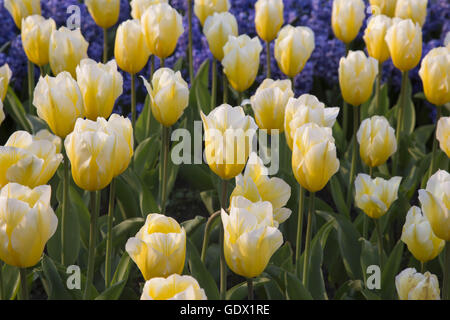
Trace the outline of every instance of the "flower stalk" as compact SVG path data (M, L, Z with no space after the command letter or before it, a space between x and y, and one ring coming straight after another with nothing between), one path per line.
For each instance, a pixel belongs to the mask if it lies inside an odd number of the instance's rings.
M299 202L297 228L296 249L296 256L295 271L296 275L300 278L301 251L302 243L303 220L304 201L305 197L305 192L304 188L299 185Z
M103 63L105 63L106 64L108 60L108 33L107 28L102 28L103 30Z
M169 148L170 140L169 142L170 134L170 128L162 125L162 141L160 159L160 198L161 214L166 214L167 187L167 172L168 160Z
M355 106L353 108L353 141L352 156L350 172L349 177L349 181L347 197L346 201L347 207L351 210L352 201L353 197L353 187L355 176L357 156L357 150L358 146L357 139L357 132L359 125L359 107Z
M64 167L63 190L62 208L61 219L61 264L65 267L65 250L66 246L65 239L65 231L66 221L68 213L69 203L69 184L70 180L69 171L69 160L66 152L64 149L63 154Z
M213 110L216 106L217 87L217 61L214 57L213 59L212 64L212 80L211 99L211 110Z
M310 260L311 239L312 235L311 236L312 230L312 217L315 210L315 194L313 191L311 194L310 192L309 207L307 225L306 238L304 255L303 274L302 281L305 288L308 288L308 275Z
M29 300L28 286L27 279L27 272L26 268L19 268L20 277L21 289L21 300Z
M227 280L227 268L225 260L224 251L224 231L223 224L221 221L220 234L220 290L220 300L226 300ZM223 210L227 211L227 180L222 179L222 185L221 206Z
M83 297L84 300L87 300L89 298L90 290L90 286L93 285L94 271L95 262L96 246L96 239L97 223L99 212L99 206L101 191L92 191L91 194L91 209L89 241L88 261L87 278L86 285Z
M114 215L115 199L115 179L113 179L110 184L109 201L108 211L107 230L106 254L105 261L105 288L109 288L111 281L111 276L112 254L112 244L113 240L112 231Z
M266 55L267 73L267 77L265 78L270 79L271 77L271 61L270 46L270 42L268 41L266 41Z

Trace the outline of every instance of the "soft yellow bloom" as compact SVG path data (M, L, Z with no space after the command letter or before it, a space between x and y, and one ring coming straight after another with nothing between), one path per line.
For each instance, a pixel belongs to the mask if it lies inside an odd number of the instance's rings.
M1 125L5 118L5 115L3 109L3 104L1 100L0 101L0 125Z
M230 36L227 42L223 48L224 56L222 63L224 70L223 70L233 88L238 91L242 92L248 89L252 85L256 78L259 69L260 55L262 48L258 38L251 39L248 35L242 35L238 37Z
M22 268L27 268L36 265L39 261L43 252L46 243L53 235L57 228L58 220L50 204L51 192L51 186L39 186L33 189L14 183L10 183L2 188L0 194L0 259L10 265Z
M419 190L419 199L425 216L428 220L434 232L438 238L448 241L450 241L450 174L444 170L439 170L428 180L425 191L424 189Z
M115 137L113 169L113 176L116 177L122 174L128 167L131 161L134 151L134 138L132 125L130 120L116 114L112 114L108 121L106 125L106 130L109 134L113 134Z
M146 88L149 94L151 101L150 105L152 110L153 115L157 121L167 127L169 127L176 123L183 113L189 102L189 91L188 84L183 79L179 71L175 72L173 70L166 68L160 68L154 73L151 85L142 77Z
M118 20L120 11L120 0L86 0L85 3L87 7L90 14L94 20L97 25L103 28L109 28L116 24Z
M372 13L376 15L377 14L381 14L385 15L389 17L394 17L395 13L396 6L397 0L369 0L369 2L372 8Z
M378 72L378 61L371 57L366 57L363 51L350 51L347 56L340 59L339 68L339 81L342 95L344 100L348 103L356 107L367 101L371 97L373 90L373 85Z
M325 127L320 127L314 123L308 123L297 129L295 134L292 158L292 167L295 178L301 186L311 192L316 192L322 190L334 174L338 171L340 164L336 154L336 148L331 128Z
M414 24L411 20L404 20L394 17L392 25L387 31L385 39L388 45L392 60L395 67L402 71L407 71L412 69L417 66L421 58L422 52L422 29L418 23Z
M116 33L114 53L118 66L123 70L131 74L135 74L144 68L151 54L146 42L139 20L128 20L119 25Z
M419 74L422 80L425 95L428 101L439 107L449 102L450 102L450 48L444 47L433 48L422 60L420 71L419 69Z
M244 277L251 278L258 276L264 271L270 259L283 242L283 237L280 231L273 225L273 212L271 202L258 202L254 203L244 197L238 196L233 199L229 215L222 209L221 215L224 231L224 252L226 261L230 269L235 273Z
M440 147L442 151L446 153L449 158L450 158L450 117L441 117L438 122L437 125L436 137L440 144Z
M402 178L400 177L394 177L389 180L385 180L379 177L372 179L368 174L358 174L355 181L355 188L356 192L355 197L355 205L371 218L377 219L386 214L392 204L398 198L398 191Z
M54 19L46 19L39 15L32 15L24 19L22 23L21 37L24 50L29 60L33 63L39 66L43 66L49 63L49 47L50 37L53 31L56 30L56 25Z
M19 29L21 28L22 20L27 17L34 14L41 15L41 9L40 0L5 0L4 3L5 8L7 9L13 18L16 25Z
M294 96L292 89L292 84L290 80L277 80L265 79L258 88L255 93L251 98L251 105L255 115L255 119L260 129L267 129L270 135L271 130L277 129L281 133L284 129L284 122L286 106L290 98Z
M196 279L191 276L186 275L182 276L177 274L173 274L166 278L152 278L145 283L142 295L140 300L207 300L205 292L199 285Z
M122 94L123 88L123 80L122 75L118 72L115 60L111 60L106 64L98 63L90 59L85 59L80 62L76 69L77 81L83 98L84 106L84 115L89 119L95 121L99 117L107 118L111 115L116 99Z
M264 165L261 159L254 152L250 155L244 175L240 174L236 177L236 186L230 197L232 203L235 197L242 196L253 202L268 201L272 204L273 210L273 222L275 227L287 220L291 214L291 210L285 207L291 195L291 188L286 182L279 178L276 177L268 178L268 170Z
M197 17L200 21L202 25L203 25L208 17L212 15L216 12L225 12L229 10L230 6L229 0L195 0L194 5L194 12Z
M54 144L56 148L56 153L61 153L62 147L62 143L61 138L51 133L50 131L46 129L43 129L36 133L36 134L34 137L35 140L46 140Z
M397 0L395 12L395 16L402 19L411 19L415 23L419 23L422 27L425 22L427 14L427 6L428 0Z
M304 94L297 98L290 98L286 107L284 123L285 135L287 143L290 149L293 150L294 139L298 128L308 123L315 123L320 126L332 128L339 113L339 107L328 108L313 95Z
M257 127L252 117L245 115L241 106L233 107L227 104L224 104L214 109L208 116L201 113L205 134L205 154L207 162L212 171L225 181L235 177L242 172L244 168L251 150L251 143L253 138L256 133Z
M407 268L397 275L395 279L395 283L398 295L400 300L440 300L440 295L439 282L437 276L425 271L424 275L418 272L417 272L415 268Z
M332 28L334 33L337 38L345 43L349 43L354 40L358 33L363 23L365 16L365 3L361 0L334 0L332 10Z
M423 263L432 260L440 254L445 245L445 241L436 237L432 230L429 221L423 216L419 207L414 206L408 211L403 229L401 239L407 245L409 250L415 258Z
M33 136L25 131L17 131L10 136L4 147L0 147L0 188L9 182L13 182L33 188L37 186L46 184L52 178L59 166L63 158L62 154L59 153L58 147L61 143L58 137L51 135L47 138L43 138L43 132L39 136Z
M167 277L175 273L180 274L183 270L185 262L186 248L186 234L184 229L172 218L159 214L149 214L144 225L136 235L128 240L126 244L126 250L140 270L145 280L157 277Z
M150 52L160 58L166 58L174 52L179 38L184 32L181 15L173 8L169 5L165 3L151 5L144 13L141 18L142 29L147 45L150 50Z
M135 19L140 20L146 9L152 5L162 3L168 3L168 0L132 0L130 4L131 8L131 16Z
M255 4L255 25L258 36L265 41L270 42L276 38L277 34L284 22L283 11L284 9L283 0L258 0Z
M357 139L360 146L360 155L362 160L370 167L376 167L385 163L390 156L396 152L397 148L397 143L394 129L390 125L387 119L382 116L375 116L363 120L357 133Z
M4 64L0 69L0 101L2 101L3 102L6 96L10 80L12 76L12 72L8 64Z
M203 32L206 37L207 38L210 50L216 60L222 61L224 56L223 47L227 43L229 36L238 36L238 25L235 17L231 13L227 12L223 12L219 13L215 13L207 18L204 25Z
M46 76L40 78L35 88L33 104L37 109L38 116L45 121L53 132L55 134L64 139L73 130L76 120L84 115L84 108L82 95L77 83L68 72L63 72L54 77Z
M392 24L392 20L388 17L384 15L376 15L370 19L367 27L364 34L364 39L367 49L369 56L370 56L376 59L381 63L382 63L389 59L390 57L389 49L386 42L385 37L387 31Z

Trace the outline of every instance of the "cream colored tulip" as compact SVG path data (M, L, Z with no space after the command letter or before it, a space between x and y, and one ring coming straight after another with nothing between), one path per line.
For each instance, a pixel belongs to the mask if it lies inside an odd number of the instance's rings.
M283 11L284 9L283 0L258 0L255 4L255 23L256 31L259 37L265 41L270 42L275 39L280 29L284 22Z
M39 186L33 189L14 183L10 183L2 188L0 194L0 260L2 260L7 264L21 268L27 268L36 265L39 261L43 252L46 243L53 235L57 228L58 220L50 204L51 194L51 186Z
M97 25L103 28L109 28L116 24L118 20L120 11L120 0L86 0L85 3L87 7L90 14L94 20Z
M441 117L438 122L437 124L436 135L437 140L439 141L441 150L446 153L446 154L450 159L450 117Z
M207 38L210 50L216 60L222 61L224 55L223 46L227 43L229 36L238 37L238 25L235 17L231 13L227 12L222 12L220 13L215 13L207 18L204 25L203 32L206 37Z
M6 96L10 80L12 76L12 72L8 64L4 64L0 69L0 101L4 101Z
M369 100L373 91L373 86L375 79L378 74L378 61L371 57L366 57L363 51L350 51L347 56L340 59L339 68L339 81L342 95L344 100L348 103L356 107Z
M4 5L11 15L16 25L19 29L21 28L22 20L27 17L36 14L41 16L41 7L40 0L5 0Z
M425 216L428 220L434 232L438 238L448 241L450 241L450 174L444 170L439 170L428 180L425 191L424 189L419 190L419 199Z
M130 120L116 114L112 114L108 121L106 125L106 131L111 135L115 136L114 154L113 171L113 176L116 177L122 174L128 167L132 159L134 151L134 138L132 125Z
M194 0L194 12L197 17L200 21L203 26L207 18L215 13L225 12L230 9L230 5L229 0Z
M292 84L290 80L277 80L265 79L258 88L255 93L251 98L251 105L254 112L256 122L260 129L268 130L269 135L273 130L277 130L281 133L284 129L284 122L286 106L290 98L294 96L292 89Z
M275 42L274 54L278 65L282 72L289 77L294 77L303 70L306 63L310 57L315 47L314 32L308 27L295 27L288 25L281 29Z
M152 278L145 283L142 295L140 300L207 300L205 292L199 285L196 279L187 275L182 276L177 274L173 274L166 278Z
M262 50L262 47L258 38L251 39L248 35L242 35L238 37L230 36L227 42L223 48L224 56L222 63L224 70L223 70L233 88L240 92L247 90L254 82L258 73L260 58L260 54Z
M38 131L34 137L35 140L45 140L50 142L54 144L56 149L56 153L61 153L62 147L62 143L61 138L53 134L48 130L47 129L43 129L39 131Z
M126 250L130 256L139 268L145 280L157 277L167 277L173 274L181 274L184 268L186 251L186 232L174 219L160 214L149 214L144 225L136 235L128 240L126 244Z
M111 60L106 64L98 63L90 59L83 59L76 68L77 82L83 98L84 106L84 115L89 119L95 121L99 117L108 118L112 113L116 99L122 94L123 88L123 80L122 75L118 72L115 60Z
M182 115L189 102L189 91L188 84L183 79L180 72L174 72L173 70L166 68L160 68L154 73L151 85L142 77L146 88L149 94L151 101L150 105L152 110L153 115L157 121L167 127L169 127L176 123Z
M419 23L422 27L425 22L427 14L427 6L428 0L397 0L395 12L395 16L402 19L411 19L415 23Z
M389 59L390 57L389 49L386 42L385 37L387 31L392 24L392 20L388 17L384 15L376 15L370 19L367 27L364 34L364 39L367 49L369 56L370 56L376 59L381 63L382 63Z
M29 16L23 20L21 34L22 44L28 59L33 63L39 66L43 66L49 63L49 45L52 32L56 30L56 25L54 19L46 19L39 15L32 15L34 16Z
M440 300L440 294L439 283L438 278L434 275L428 272L422 274L418 272L413 268L408 268L399 273L395 278L395 283L398 295L400 300Z
M361 0L334 0L332 10L332 28L334 33L337 38L345 43L349 43L355 39L363 23L365 16L365 3Z
M386 180L378 177L373 180L368 174L358 174L355 181L355 205L359 208L372 219L377 219L386 214L392 204L398 198L398 191L402 178L400 177L394 177L389 180Z
M369 0L372 9L372 13L375 15L380 14L385 15L389 17L393 17L395 16L395 12L397 0Z
M1 100L0 101L0 125L1 125L5 118L5 115L3 109L3 104Z
M131 16L135 19L140 20L146 9L152 5L162 3L168 3L168 0L132 0L130 4L131 8Z

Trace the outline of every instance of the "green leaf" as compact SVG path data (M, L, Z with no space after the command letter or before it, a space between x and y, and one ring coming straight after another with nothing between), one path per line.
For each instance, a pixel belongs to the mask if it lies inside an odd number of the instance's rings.
M391 253L386 263L383 267L382 271L381 286L381 291L383 299L395 299L396 295L395 290L395 277L399 272L404 247L404 243L400 240L399 240L394 248Z
M226 300L242 300L248 297L248 286L246 281L245 281L233 287L227 291L226 296ZM253 289L255 290L271 281L270 279L266 278L257 278L253 280Z
M42 262L42 267L46 280L48 290L47 293L49 300L69 300L73 298L68 291L59 274L55 265L50 257L44 255Z
M125 248L125 243L129 238L134 236L145 223L145 219L141 217L128 219L120 223L113 227L112 231L113 241L113 248ZM105 250L106 244L106 238L101 241L101 242L97 247L99 251Z
M346 204L344 196L342 192L343 188L341 186L337 176L333 176L330 181L329 187L330 185L330 187L333 200L340 214L350 217L349 210Z
M207 58L200 67L198 71L191 90L194 90L198 109L198 112L202 111L203 113L208 114L211 110L211 96L209 90L209 66L210 62Z
M95 300L118 300L126 284L126 280L122 280L112 285L95 298Z
M2 268L3 290L4 300L13 300L16 296L19 290L20 284L20 279L19 268L11 266L7 264L3 264L3 262L0 262L0 268Z
M201 216L196 216L195 218L185 221L181 223L182 227L185 229L187 236L189 236L193 233L201 226L205 223L207 219L205 217Z
M142 175L144 171L148 171L155 166L158 156L160 148L160 139L155 135L152 136L142 141L137 147L134 153L133 162L133 168L137 175Z
M285 272L285 282L287 297L288 300L313 300L312 296L311 295L308 290L304 287L301 281L293 274L289 272Z
M115 272L111 281L111 284L115 284L122 281L127 280L131 269L132 263L132 261L128 254L129 253L124 252L120 260Z
M14 92L10 86L7 91L6 99L4 107L6 112L14 119L16 123L18 123L21 129L25 130L31 133L33 128L31 123L29 119L27 118L27 114L22 104L17 96Z

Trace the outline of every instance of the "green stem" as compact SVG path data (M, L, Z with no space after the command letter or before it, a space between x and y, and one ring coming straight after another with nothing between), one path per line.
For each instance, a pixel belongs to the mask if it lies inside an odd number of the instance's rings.
M188 0L188 49L189 67L189 71L190 83L192 87L192 85L194 78L193 57L193 49L192 28L192 16L193 18L192 9L192 0Z
M221 223L220 232L220 289L220 300L226 300L227 280L227 268L224 253L224 232L223 223ZM227 211L227 181L222 179L222 189L221 202L221 206L223 210Z
M422 261L420 262L421 264L421 271L419 271L423 274L425 271L425 265L426 263Z
M380 115L382 115L381 104L380 94L382 75L382 64L380 61L378 64L378 74L376 82L376 99L377 113Z
M161 176L161 196L160 200L161 208L161 214L165 215L166 211L167 189L167 174L168 160L169 148L170 140L169 142L170 134L170 128L162 125L162 134L161 157L161 162L160 167L162 167Z
M268 41L266 41L266 55L267 73L267 78L270 79L271 77L271 59L270 46L270 42Z
M136 80L136 76L135 74L131 74L131 102L132 120L132 124L133 130L135 129L136 117L136 89L135 84Z
M444 273L443 288L443 299L446 300L450 300L450 241L446 241L445 250L444 264L444 268L443 273Z
M34 66L32 62L28 60L27 68L28 74L28 86L29 106L29 110L30 114L34 115L35 113L33 106L33 102L34 82Z
M27 279L27 272L26 268L19 268L20 275L21 291L21 300L29 300L28 286Z
M303 221L303 214L304 206L305 192L304 188L299 185L299 202L297 228L296 249L296 258L295 271L296 275L300 278L300 274L301 254L302 241Z
M228 80L226 75L224 73L222 77L223 79L223 103L227 103L228 101Z
M378 247L378 251L380 268L382 268L384 263L383 258L383 239L380 224L378 219L374 219L374 221L377 233Z
M115 187L115 179L113 179L110 184L109 201L108 213L107 232L106 252L105 263L105 288L109 288L111 279L112 251L113 238L112 233L113 221L114 217Z
M201 260L204 264L205 262L206 256L209 239L209 237L212 225L216 218L220 217L221 213L221 211L218 211L216 212L210 216L205 226L204 236L203 241L201 255Z
M353 106L353 135L352 140L353 138L352 158L350 171L349 176L349 181L347 197L346 202L347 206L351 212L351 208L353 196L353 185L355 176L357 156L357 145L358 147L357 140L357 132L359 125L359 107L355 106Z
M436 137L437 129L437 123L439 120L441 116L441 112L442 108L437 106L437 110L436 125L435 134L433 137L432 156L431 161L431 165L428 174L428 180L436 170L437 146L437 141Z
M164 68L165 66L165 59L164 58L160 58L160 68Z
M103 63L106 64L108 60L108 37L107 28L103 28Z
M313 192L311 193L310 194L310 198L308 216L305 247L304 255L303 274L302 281L305 288L308 288L308 276L307 278L308 273L310 258L311 235L312 227L312 218L315 208L315 193Z
M88 263L87 276L86 285L83 297L84 300L87 300L89 296L89 289L91 285L93 285L94 272L96 248L96 239L97 223L99 211L98 212L100 196L101 191L92 191L91 194L91 203L90 226L89 240Z
M253 280L252 278L248 278L247 280L248 294L248 300L254 300L254 295L253 284Z
M66 248L65 237L66 221L68 213L69 203L69 178L70 180L69 171L69 161L66 150L63 150L64 171L63 190L63 194L61 220L61 264L65 267L65 250Z
M211 110L213 110L216 106L217 87L217 61L214 57L213 59L212 64L212 80L211 99Z
M3 300L3 273L2 275L3 265L4 265L2 261L0 261L0 300Z
M348 126L349 110L349 106L345 100L343 102L343 131L344 137L347 137L348 131ZM350 51L350 43L347 43L345 44L346 48L346 52L345 56L347 56L349 51Z
M151 120L152 116L151 103L152 103L150 98L149 101L149 105L148 109L146 122L145 137L149 137L150 133ZM155 69L155 60L154 55L151 55L150 60L150 70L149 83L151 83L152 79Z
M397 120L396 135L397 145L399 145L400 141L401 133L403 125L403 115L405 106L406 90L407 83L408 79L408 71L404 71L403 73L402 71L402 82L400 95L399 99L399 103L397 107ZM398 151L394 157L394 162L393 175L396 175L397 173L399 158L400 156Z
M44 67L43 66L39 66L40 74L41 77L44 77L45 75Z

